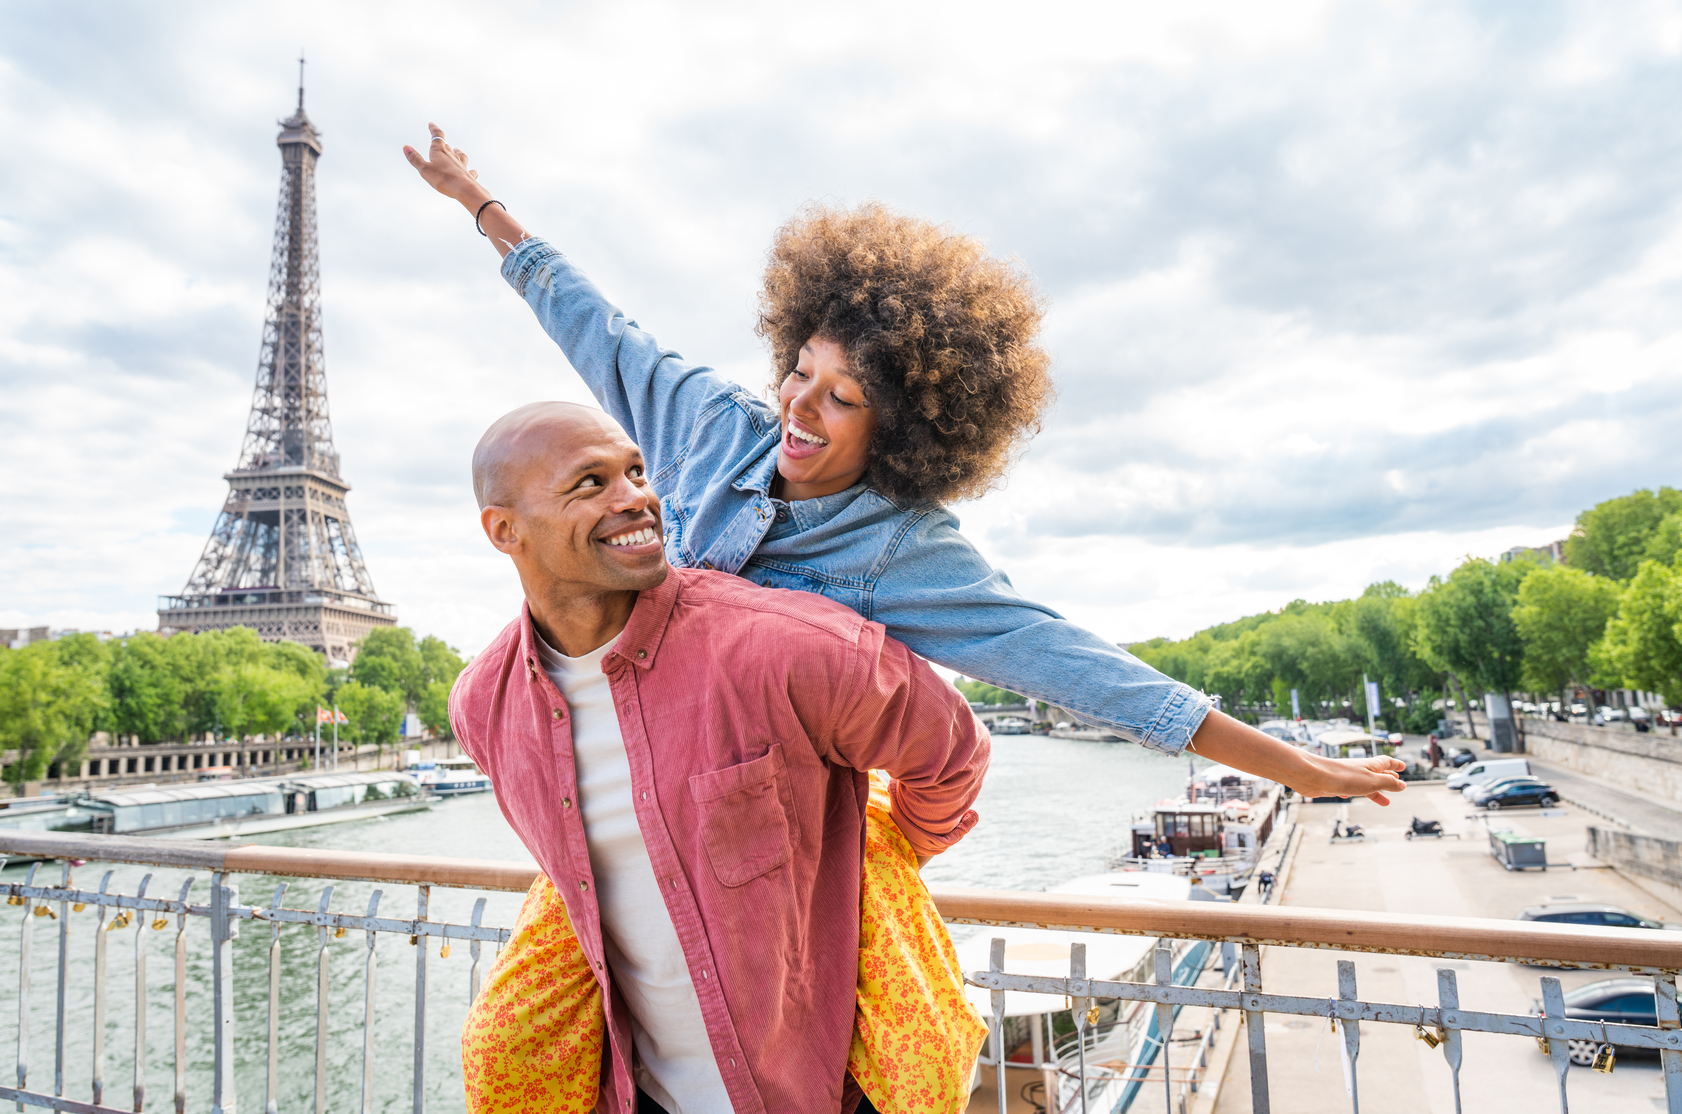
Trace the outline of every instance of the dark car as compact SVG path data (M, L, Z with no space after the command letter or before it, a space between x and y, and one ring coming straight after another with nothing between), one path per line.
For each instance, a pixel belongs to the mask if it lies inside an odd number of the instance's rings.
M1476 756L1472 750L1458 747L1445 748L1442 761L1452 768L1459 768L1472 762Z
M1490 810L1524 806L1551 807L1559 801L1558 791L1546 783L1534 778L1515 778L1504 780L1478 790L1471 798L1471 804Z
M1678 926L1641 917L1622 908L1607 904L1581 903L1553 903L1526 907L1518 914L1516 919L1540 922L1606 927L1652 929L1674 929Z
M1591 983L1566 992L1563 997L1566 1017L1575 1020L1649 1026L1657 1025L1654 985L1650 979L1636 978L1615 978ZM1568 1045L1570 1060L1574 1065L1585 1066L1592 1065L1601 1042L1591 1040L1569 1040ZM1544 1013L1541 1000L1533 1000L1533 1012L1538 1015Z

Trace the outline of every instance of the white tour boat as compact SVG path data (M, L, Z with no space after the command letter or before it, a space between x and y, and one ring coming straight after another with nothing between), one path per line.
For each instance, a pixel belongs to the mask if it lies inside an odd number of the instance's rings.
M406 772L415 782L441 797L489 791L492 787L489 777L481 771L470 757L463 756L437 761L421 761L417 752L412 752Z
M90 794L76 801L77 808L92 814L91 830L96 833L195 839L227 838L356 820L432 807L437 799L397 772L388 771L256 778L167 787L146 787Z
M1080 1043L1067 999L1059 995L1008 993L1003 1028L1008 1109L1079 1110L1078 1093L1084 1085L1089 1111L1116 1114L1127 1111L1159 1056L1164 1035L1158 1031L1154 1006L1139 1002L1099 1000L1099 1021L1084 1034L1086 1079L1080 1077ZM956 947L964 973L988 970L992 938L1004 938L1006 969L1014 974L1068 978L1072 943L1086 944L1086 975L1097 980L1154 982L1156 937L1006 927L984 929ZM1190 899L1191 881L1182 875L1137 871L1086 876L1050 888L1048 892L1178 901ZM1173 941L1174 983L1181 986L1196 983L1214 950L1206 941ZM978 1060L971 1110L998 1110L991 1034ZM991 1027L993 1023L990 992L969 985L967 995Z

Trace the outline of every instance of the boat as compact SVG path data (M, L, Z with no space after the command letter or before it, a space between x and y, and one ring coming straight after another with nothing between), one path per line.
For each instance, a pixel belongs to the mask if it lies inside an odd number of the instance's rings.
M1278 784L1219 764L1191 774L1183 797L1159 801L1150 814L1136 818L1131 827L1131 845L1107 864L1111 870L1179 875L1198 878L1211 894L1237 897L1242 891L1254 868L1262 846L1266 843L1283 798ZM1167 854L1161 849L1166 840Z
M92 814L93 833L196 839L230 838L349 821L430 808L438 798L399 773L388 771L241 779L186 786L144 787L87 794L76 799L75 807Z
M1357 729L1341 728L1322 732L1313 738L1306 748L1311 753L1332 758L1362 758L1380 754L1393 755L1397 748L1388 735L1376 736Z
M440 761L420 761L417 752L411 752L410 763L404 772L419 785L425 787L438 796L443 797L488 791L493 788L489 777L480 770L470 757L460 756Z
M73 795L51 795L0 801L0 829L33 831L93 832L94 814L78 806L76 799Z
M1128 1111L1159 1055L1164 1036L1157 1027L1155 1006L1140 1002L1099 999L1097 1023L1080 1036L1075 1029L1068 1000L1062 996L1020 992L1007 995L1003 1028L1008 1110L1080 1110L1079 1093L1084 1086L1088 1110L1113 1114ZM985 930L957 946L960 967L965 973L989 969L991 939L1004 938L1006 968L1014 974L1068 978L1071 944L1085 943L1087 977L1113 981L1154 982L1155 937L1008 927ZM1191 881L1183 875L1137 872L1115 872L1078 878L1050 888L1052 893L1179 901L1190 899ZM1172 941L1174 984L1191 985L1201 976L1214 948L1206 941ZM988 1036L972 1080L971 1111L998 1109L992 1039ZM989 1025L993 1025L990 992L970 985L965 992ZM1086 1074L1082 1080L1079 1061L1084 1043Z
M1025 718L1014 716L1002 716L987 724L989 733L995 735L1026 735L1031 733L1032 723Z

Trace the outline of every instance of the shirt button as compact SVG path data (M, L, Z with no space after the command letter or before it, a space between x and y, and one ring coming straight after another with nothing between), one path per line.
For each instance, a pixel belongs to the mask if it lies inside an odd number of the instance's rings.
M646 649L638 649L636 657L637 656L638 660L643 660L647 658L647 653Z
M587 891L589 887L588 880L579 880L579 887L581 891Z
M570 798L563 798L562 803L563 809L570 809L572 805Z
M559 720L562 718L562 714L561 710L557 708L552 711L552 716L555 720Z
M776 513L775 517L778 522L787 522L790 517L789 512L785 509L779 509Z

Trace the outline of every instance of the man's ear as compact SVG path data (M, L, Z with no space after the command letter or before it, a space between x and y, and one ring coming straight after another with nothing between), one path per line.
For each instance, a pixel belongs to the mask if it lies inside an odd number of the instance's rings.
M493 546L503 553L512 555L520 548L521 542L519 532L512 509L504 506L491 505L483 508L480 516L482 528Z

